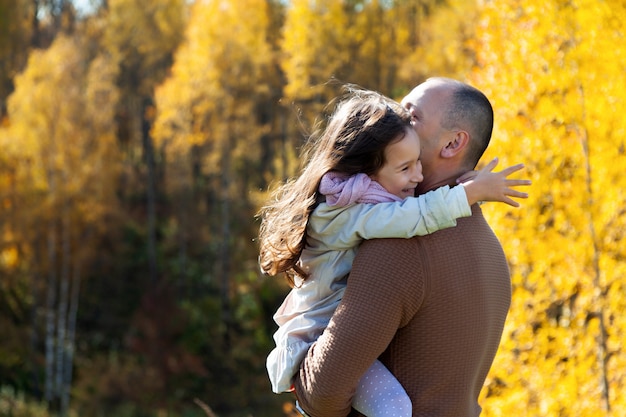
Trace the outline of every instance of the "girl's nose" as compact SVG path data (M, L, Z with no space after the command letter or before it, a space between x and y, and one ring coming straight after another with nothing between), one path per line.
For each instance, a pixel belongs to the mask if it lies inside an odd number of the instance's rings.
M424 178L422 172L422 166L421 161L418 161L416 165L416 169L414 174L414 178L413 180L418 183L420 183L422 182Z

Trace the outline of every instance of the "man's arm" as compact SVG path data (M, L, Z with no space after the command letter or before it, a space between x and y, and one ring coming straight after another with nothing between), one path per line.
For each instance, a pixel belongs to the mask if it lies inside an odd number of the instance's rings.
M326 330L308 352L295 379L296 394L303 409L312 417L345 417L350 413L352 398L362 375L386 348L395 335L397 329L404 326L415 313L423 296L422 281L416 278L419 265L415 240L397 239L375 239L364 242L357 254L343 299Z

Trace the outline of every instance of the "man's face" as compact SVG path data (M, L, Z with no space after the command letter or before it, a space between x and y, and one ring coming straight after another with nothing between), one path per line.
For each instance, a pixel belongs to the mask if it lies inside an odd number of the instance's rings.
M422 149L421 158L423 166L423 173L426 178L429 175L433 165L437 159L437 154L440 152L445 140L444 135L450 131L441 127L441 122L445 106L450 92L444 85L430 82L425 82L416 87L402 100L401 105L408 110L412 117L413 126L420 139Z

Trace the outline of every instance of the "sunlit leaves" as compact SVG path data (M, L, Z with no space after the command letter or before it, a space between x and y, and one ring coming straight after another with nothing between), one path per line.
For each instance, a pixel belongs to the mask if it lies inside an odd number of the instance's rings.
M623 137L624 124L620 115L626 110L625 103L617 98L626 90L624 78L624 52L623 31L614 21L626 15L626 6L592 1L562 2L527 1L481 3L479 28L474 47L479 64L472 77L474 83L484 89L493 102L496 113L496 128L490 154L503 156L507 162L524 162L534 182L529 200L521 210L502 214L501 208L487 209L511 259L513 278L513 305L502 345L485 400L486 415L520 415L516 403L505 399L522 395L529 416L575 415L596 417L608 405L616 412L624 409L623 386L624 374L623 361L618 353L623 346L625 328L614 320L626 306L624 291L624 245L619 243L624 233L623 207L626 201L623 190L626 186L620 162L624 160ZM530 374L525 371L531 366L537 371ZM598 55L612 58L598 60Z
M192 7L191 18L184 43L177 52L171 78L160 88L157 95L159 115L155 124L154 136L174 149L185 153L190 147L212 143L214 152L219 157L219 150L232 133L227 129L239 129L240 124L232 122L248 120L241 124L242 131L234 136L239 140L233 140L233 144L241 144L249 151L253 136L257 137L262 131L254 127L253 100L257 95L268 93L264 78L267 74L271 52L266 40L268 20L265 2L250 0L245 2L223 2L217 1L199 2ZM205 168L212 170L219 169L219 161L214 161ZM236 152L243 154L243 149L235 148Z
M133 78L121 80L124 85L131 86L143 95L151 95L156 81L160 80L170 63L170 55L181 39L186 21L184 0L165 0L161 1L143 0L108 0L108 15L104 43L112 60L127 69L127 73L134 74Z
M282 49L285 54L285 58L281 63L287 79L285 90L286 97L304 100L316 99L325 102L327 97L320 98L320 94L324 91L324 83L334 76L342 78L341 70L348 62L348 46L350 40L346 33L349 25L349 12L342 1L322 0L311 1L307 0L295 0L288 6L285 25L283 29L283 42Z
M447 1L437 7L435 5L436 1L421 1L421 7L415 4L408 11L406 6L397 6L398 10L404 8L404 14L412 13L411 19L404 24L414 26L413 36L418 40L419 44L407 45L399 64L402 68L400 75L410 86L430 76L444 75L449 77L463 79L471 67L473 55L469 51L468 45L473 39L473 30L477 16L477 9L474 2L462 0Z
M16 86L0 125L0 169L3 294L25 291L42 262L35 254L38 234L59 214L58 205L70 202L74 236L82 237L86 226L99 229L101 238L115 247L98 259L121 276L101 278L110 293L120 288L142 291L138 284L119 284L127 276L136 276L143 258L145 165L139 135L144 123L153 122L159 196L157 226L164 275L180 275L181 286L214 284L214 265L226 258L231 260L233 314L240 322L240 332L254 332L232 352L253 364L258 373L245 384L266 383L258 344L267 342L272 310L280 301L280 288L259 296L256 278L253 213L264 200L266 184L297 173L299 147L310 123L338 91L326 84L333 76L398 98L427 76L442 75L466 79L487 93L496 111L496 129L486 159L499 155L502 166L523 161L534 183L520 210L489 203L483 207L506 251L513 277L513 304L502 342L481 401L486 416L626 416L626 357L623 353L626 335L626 177L623 172L626 149L626 67L625 31L626 7L623 1L573 0L442 1L324 0L262 1L111 0L90 19L76 22L75 32L56 39L49 48L29 52L33 1L0 1L1 98ZM183 330L199 349L209 349L204 365L227 367L211 348L225 326L220 320L218 295L210 293L183 302L196 327ZM118 366L97 358L85 374L111 371L95 392L114 386L142 368L137 358L127 351ZM107 229L106 218L122 192L130 209L115 226L129 226L131 236L121 239ZM89 398L90 385L76 384L78 392L98 410L101 398ZM602 412L605 376L611 413ZM81 238L79 250L94 253L94 248ZM14 346L3 363L16 363ZM118 303L131 310L133 298ZM156 377L146 392L164 381ZM234 226L228 239L223 224ZM120 319L110 310L102 315ZM231 247L230 255L217 249Z

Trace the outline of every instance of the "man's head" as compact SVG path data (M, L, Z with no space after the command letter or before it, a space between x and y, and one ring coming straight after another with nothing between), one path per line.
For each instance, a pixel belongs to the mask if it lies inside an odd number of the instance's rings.
M474 168L489 144L493 126L493 110L489 101L482 92L473 87L458 81L446 78L431 78L416 87L402 100L402 104L412 115L413 125L419 136L422 144L422 157L423 172L425 179L420 188L422 192L453 181L463 173Z

